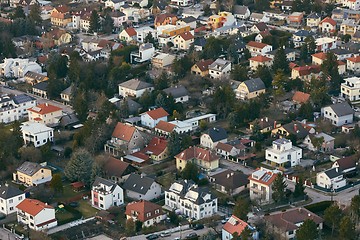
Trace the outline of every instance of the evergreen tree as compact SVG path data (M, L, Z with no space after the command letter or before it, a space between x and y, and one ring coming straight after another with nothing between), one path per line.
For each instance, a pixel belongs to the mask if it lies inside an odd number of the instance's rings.
M12 17L14 19L20 18L24 19L26 18L23 8L21 6L17 6L15 9L15 11Z
M56 194L57 192L62 193L63 191L63 186L61 176L60 174L54 174L52 177L50 184L50 186L54 191Z
M231 79L238 81L244 81L248 79L248 68L244 66L239 65L241 64L236 64L233 68L231 72Z
M238 198L237 200L233 211L233 215L234 215L244 221L247 221L247 215L251 210L250 201L244 198Z
M213 96L213 99L211 107L212 107L212 110L216 112L220 118L226 118L228 115L233 109L235 101L235 94L230 85L225 85L217 88Z
M272 84L274 89L274 95L277 96L281 96L285 94L285 93L288 89L288 82L287 78L284 74L282 70L278 70L275 75Z
M156 41L152 34L151 33L150 31L146 36L144 40L145 43L152 43L155 47L156 45Z
M318 235L317 225L313 220L309 219L308 219L303 222L303 223L296 231L296 239L299 240L315 240L317 239L319 234Z
M40 5L38 4L32 4L30 8L29 19L35 23L39 25L40 24L42 23L41 12Z
M350 208L354 219L356 223L358 223L360 218L360 195L358 195L354 196L351 200L351 203ZM358 129L357 131L359 131Z
M330 81L330 92L335 93L339 93L340 91L340 87L341 83L343 80L339 73L338 68L338 63L337 58L334 54L330 52L326 54L326 58L321 66L321 69L323 73L323 78Z
M308 50L308 54L311 55L315 53L316 51L316 44L315 39L311 36L309 36L305 38L305 42L307 46Z
M179 134L177 132L173 131L172 133L171 131L168 141L168 147L169 157L172 158L179 153L180 153L181 149L181 143Z
M86 186L90 186L91 182L92 167L94 162L94 160L92 156L87 150L83 149L78 149L78 150L74 152L70 160L66 166L64 171L65 175L69 180L73 182L75 181L79 181L83 182Z
M238 54L236 46L234 44L230 44L227 50L227 54L229 61L230 61L235 64L237 64L239 60L239 54Z
M334 231L338 229L340 224L339 219L341 219L342 215L342 212L340 208L335 204L333 204L333 205L327 208L324 213L324 219L326 224L332 229L332 233L331 236L333 236L334 232Z
M305 195L304 189L305 190L303 179L300 176L297 182L296 181L295 187L294 194L293 194L295 198L298 197Z
M105 16L104 21L102 23L102 29L105 34L111 34L114 28L114 21L108 12Z
M272 197L275 202L280 202L284 200L285 200L285 190L287 186L286 182L285 181L284 176L280 173L278 173L273 183L272 189L273 191Z
M300 59L304 61L306 64L309 60L309 58L308 47L306 43L305 43L301 46L300 51Z
M276 72L279 70L281 70L285 73L283 74L290 74L289 63L287 59L284 47L279 47L275 55L272 67L273 71Z
M187 161L186 164L185 168L181 171L181 174L183 179L192 180L197 183L198 182L198 178L199 170L196 164L189 161Z
M357 239L357 235L355 229L355 224L354 224L349 216L344 216L341 220L340 222L340 226L339 230L340 240L353 240Z
M255 76L260 78L264 83L267 89L268 88L272 86L272 80L273 82L272 76L270 70L267 66L263 65L258 67L255 73Z
M91 13L90 19L89 32L95 33L99 31L100 27L100 19L97 11L95 10L94 9Z

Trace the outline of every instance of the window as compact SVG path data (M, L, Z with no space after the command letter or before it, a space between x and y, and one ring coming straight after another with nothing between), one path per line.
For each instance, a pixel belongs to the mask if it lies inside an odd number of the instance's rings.
M12 207L10 207L10 211L14 210L14 208Z
M22 200L22 196L19 196L18 199L19 201Z
M13 199L11 199L10 198L9 203L13 203Z

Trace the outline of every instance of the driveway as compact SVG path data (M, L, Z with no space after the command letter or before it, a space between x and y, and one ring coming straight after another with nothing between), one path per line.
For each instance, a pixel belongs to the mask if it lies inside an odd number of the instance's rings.
M226 168L227 169L234 170L234 171L238 170L242 171L245 175L251 175L255 170L252 168L245 166L240 163L236 163L228 160L226 160L222 158L220 161L220 167Z
M0 228L0 240L18 240L21 238L19 238L14 234L2 228Z

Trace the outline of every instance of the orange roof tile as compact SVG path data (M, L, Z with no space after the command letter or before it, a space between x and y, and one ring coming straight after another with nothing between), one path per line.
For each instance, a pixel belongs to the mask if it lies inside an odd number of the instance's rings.
M261 48L261 49L267 46L269 46L268 44L256 42L255 41L251 41L246 45L248 46L257 48Z
M260 55L253 57L249 59L250 61L263 62L267 62L272 60L273 59Z
M37 113L41 115L42 115L59 111L63 110L62 109L62 108L46 103L44 104L39 104L35 107L34 107L27 109L32 112Z
M360 62L360 56L357 56L348 58L346 59L351 62L358 63Z
M161 107L154 110L148 111L145 113L150 116L152 119L157 120L157 119L170 115Z
M44 209L46 208L53 209L53 207L47 204L35 199L31 199L27 198L28 199L25 199L15 207L19 208L18 209L23 211L33 216L35 216Z
M186 41L193 39L194 39L194 36L190 33L192 32L187 31L189 32L185 32L178 35Z
M125 214L128 216L136 216L137 218L140 222L144 222L150 219L156 218L157 217L163 215L162 207L159 205L145 200L141 200L137 202L132 202L127 205L126 208ZM156 210L160 210L156 213L155 212Z
M203 71L207 71L210 64L211 65L214 61L211 59L203 60L204 59L200 60L200 61L196 63L197 67L203 72Z
M135 127L130 125L119 122L118 122L112 134L112 138L113 137L126 141L130 141L136 129Z
M339 60L337 61L338 65L346 65L346 63L342 62L344 61Z
M318 58L322 60L325 60L327 57L326 53L322 52L320 52L318 53L312 54L313 57Z
M227 221L223 227L223 229L232 235L236 232L236 234L237 232L239 237L242 232L248 225L247 223L237 217L233 215L232 215L228 222ZM230 220L231 219L233 220Z
M320 23L321 24L325 22L326 22L334 26L336 26L336 21L329 17L327 17L323 19Z
M140 151L146 154L149 153L150 153L153 155L159 155L165 151L167 147L168 143L168 141L162 138L156 137L155 137L150 141L149 145Z
M310 94L305 93L300 91L296 91L294 95L293 96L292 100L299 103L306 103L310 98Z
M219 159L219 156L218 156L209 150L198 147L189 147L177 155L175 157L182 160L190 160L196 158L194 159L199 159L204 161L211 162Z
M125 29L126 33L131 37L136 35L137 34L135 29L133 28L129 28Z
M176 126L176 125L173 124L162 120L160 120L158 124L155 127L155 129L158 129L169 133L173 131Z

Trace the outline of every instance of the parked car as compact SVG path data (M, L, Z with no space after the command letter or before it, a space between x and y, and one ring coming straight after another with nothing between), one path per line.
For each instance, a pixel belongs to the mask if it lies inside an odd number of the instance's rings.
M171 233L168 231L166 231L162 233L161 232L160 236L163 237L171 236Z
M193 230L199 230L204 228L204 225L202 224L196 224L193 228Z
M195 233L191 233L187 235L185 239L189 239L196 238L199 236Z
M158 239L159 237L159 235L157 234L151 234L147 236L146 239L151 240Z

